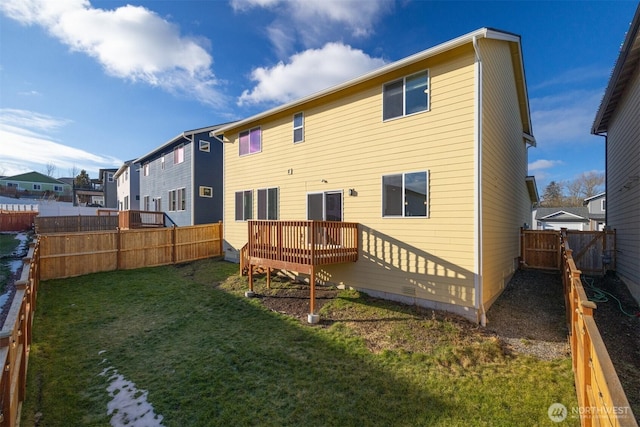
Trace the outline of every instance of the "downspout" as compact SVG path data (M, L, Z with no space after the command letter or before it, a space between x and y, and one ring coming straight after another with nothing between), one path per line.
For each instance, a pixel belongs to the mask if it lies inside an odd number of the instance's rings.
M194 221L195 217L195 171L195 158L196 154L195 145L195 134L191 134L191 139L183 132L182 137L188 141L189 141L191 148L190 173L190 179L191 183L190 188L191 192L190 209L190 224L195 225ZM186 189L185 191L185 198L186 196Z
M474 284L475 290L475 303L474 305L480 324L485 327L487 322L486 313L483 302L482 258L482 243L483 239L482 228L482 129L482 110L483 106L482 91L482 60L478 44L478 36L473 36L472 40L476 58L475 65L476 92L475 101L475 112L476 126L474 140L476 178L475 189L474 193L476 198L475 209L476 209L475 218L476 222L475 235L476 248Z

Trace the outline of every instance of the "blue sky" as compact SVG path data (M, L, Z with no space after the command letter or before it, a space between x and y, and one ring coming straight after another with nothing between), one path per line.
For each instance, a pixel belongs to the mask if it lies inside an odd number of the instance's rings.
M549 1L523 2L382 0L146 0L3 0L0 4L0 176L32 171L45 172L47 163L55 165L54 177L62 177L84 168L95 179L99 168L119 167L123 161L137 158L186 130L214 125L248 116L346 80L484 26L521 34L533 129L538 146L529 150L529 175L535 175L540 193L550 181L569 181L584 172L604 172L604 138L590 135L590 127L637 5L637 1Z

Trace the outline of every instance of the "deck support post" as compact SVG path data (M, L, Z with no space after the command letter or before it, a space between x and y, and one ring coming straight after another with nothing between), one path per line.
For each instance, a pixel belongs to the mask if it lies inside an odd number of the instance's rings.
M255 296L253 282L253 266L250 262L248 265L248 275L249 287L249 291L245 292L245 297L251 298Z
M267 268L266 277L266 283L267 289L271 289L271 275L272 271L271 267L269 267Z
M310 312L308 316L308 323L315 324L319 322L319 315L315 313L315 268L312 264L310 275Z

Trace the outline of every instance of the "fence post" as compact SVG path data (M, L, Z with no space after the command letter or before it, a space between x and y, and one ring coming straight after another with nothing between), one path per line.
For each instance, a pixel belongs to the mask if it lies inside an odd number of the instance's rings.
M172 251L171 258L172 264L176 264L176 228L175 223L172 227L171 234L171 245Z
M117 227L116 230L117 231L116 236L117 241L116 244L116 270L120 270L121 268L121 231L120 227Z
M223 223L224 222L220 221L218 223L218 229L220 242L219 247L219 254L222 255L223 253L224 244L223 243L223 236L224 238L223 231Z

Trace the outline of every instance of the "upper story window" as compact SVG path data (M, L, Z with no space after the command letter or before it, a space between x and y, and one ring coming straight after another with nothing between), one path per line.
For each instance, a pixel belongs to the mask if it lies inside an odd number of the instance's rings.
M420 112L429 110L429 75L428 70L420 72L386 84L383 87L383 120L405 116Z
M201 140L199 142L199 150L202 151L206 152L210 152L210 143L209 141Z
M181 144L174 149L174 164L179 164L183 162L184 162L184 146L185 145Z
M113 182L114 180L114 176L113 178L114 174L110 172L108 173L107 174L107 181L109 182Z
M165 168L165 157L166 156L162 155L161 160L161 170L164 170Z
M294 115L293 122L293 142L295 143L304 142L304 115L302 112Z
M149 176L149 164L148 162L143 165L143 176Z
M129 180L128 179L128 176L129 170L127 169L129 168L125 169L124 180L125 181Z
M240 132L239 137L239 154L240 156L257 153L261 151L261 127L257 127L247 131Z
M606 210L606 198L603 198L601 201L601 210L604 211Z
M422 171L418 172L405 173L382 176L382 193L383 217L428 217L428 171Z

